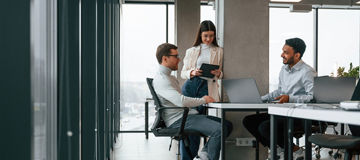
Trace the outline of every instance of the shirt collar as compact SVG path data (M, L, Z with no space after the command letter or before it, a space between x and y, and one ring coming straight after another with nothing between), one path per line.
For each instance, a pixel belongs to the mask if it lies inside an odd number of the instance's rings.
M202 49L206 49L211 47L212 44L209 45L202 43L200 45Z
M287 71L298 70L300 70L302 65L304 62L301 60L298 62L290 69L289 65L287 64L285 68Z
M170 74L172 70L169 68L162 65L159 65L159 70L162 74L163 73L167 75L171 75Z

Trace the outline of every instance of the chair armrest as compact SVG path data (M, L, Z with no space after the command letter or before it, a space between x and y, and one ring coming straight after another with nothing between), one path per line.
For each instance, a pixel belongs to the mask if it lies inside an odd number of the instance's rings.
M178 135L181 135L183 133L184 129L188 114L189 110L189 108L187 107L163 107L159 109L160 114L161 114L161 110L170 109L180 109L184 110L183 113L181 124L180 129L179 127Z

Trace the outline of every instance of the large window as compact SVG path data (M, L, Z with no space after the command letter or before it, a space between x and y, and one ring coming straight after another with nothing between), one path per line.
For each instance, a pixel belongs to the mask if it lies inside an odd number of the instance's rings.
M302 59L308 64L313 67L314 57L313 34L314 36L313 23L313 12L305 13L293 13L289 11L289 8L270 8L269 37L269 91L277 90L278 82L278 78L280 70L283 65L281 56L282 48L285 43L286 39L297 37L303 39L307 45L306 50L304 54Z
M120 78L121 84L121 97L120 101L121 109L120 118L121 116L121 131L144 131L144 103L147 98L151 97L150 93L145 81L146 77L154 77L155 72L158 70L158 63L155 57L156 47L166 41L166 5L164 4L149 5L137 4L125 4L121 7L123 8L122 33L121 60L120 68L121 68ZM174 22L174 9L173 5L169 5L169 34L168 39L170 43L174 42L173 30ZM155 114L154 105L150 102L149 117L149 123L153 123Z
M120 76L121 85L120 88L121 96L120 100L121 110L120 114L121 122L120 131L144 131L144 122L145 112L144 105L146 98L152 97L145 81L146 77L154 77L155 72L158 70L158 63L155 57L156 47L168 40L169 43L174 43L175 39L174 35L175 29L174 5L168 5L168 12L166 12L166 4L122 4L122 26L121 30L122 36L121 52L120 61L121 59L120 67L121 71ZM215 11L212 6L202 5L201 8L201 20L212 20L215 24ZM155 107L153 103L149 103L149 127L151 127L155 117ZM166 15L168 15L168 24L166 29Z
M336 73L336 69L339 67L346 67L345 70L346 72L349 68L349 64L351 63L355 66L359 65L359 35L360 10L350 10L328 9L319 9L318 18L319 25L318 42L318 76L329 75L332 73Z
M153 77L158 68L159 65L155 57L156 47L168 40L169 43L175 43L175 18L174 5L158 4L124 4L122 7L122 42L120 60L120 90L121 94L120 103L121 107L120 116L120 131L144 131L144 121L145 113L144 104L146 99L151 97L149 90L145 81L145 77ZM213 6L203 5L201 7L201 20L212 20L215 24L215 11ZM153 103L149 103L149 126L151 126L155 117L155 107ZM166 21L168 21L167 29L166 26ZM166 12L166 7L168 7L168 12ZM166 15L168 15L168 19L166 19Z
M312 67L316 62L318 75L319 76L331 75L336 76L338 66L339 67L345 67L345 71L348 71L351 62L354 68L359 65L360 41L360 10L330 9L318 9L308 13L290 13L288 8L270 8L270 63L269 67L270 77L270 92L277 88L278 76L281 66L281 60L280 56L281 52L281 48L286 38L297 37L303 38L307 46L303 60ZM316 44L314 40L317 35L317 59L314 59L315 57L314 45ZM318 33L314 33L316 25L314 23L318 22ZM318 17L316 18L314 12L318 12Z
M214 6L210 5L201 5L200 11L201 9L200 20L201 22L205 20L209 20L213 22L215 24L216 24L215 19L216 15L215 17L216 12L215 11Z

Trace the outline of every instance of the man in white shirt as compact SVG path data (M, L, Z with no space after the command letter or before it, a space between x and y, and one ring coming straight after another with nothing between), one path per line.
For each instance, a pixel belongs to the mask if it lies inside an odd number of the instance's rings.
M306 47L305 43L302 39L298 38L292 38L286 40L284 45L282 49L283 66L280 72L279 76L279 80L278 89L261 97L264 102L270 102L275 100L279 100L279 103L285 103L310 102L313 98L313 89L314 77L317 75L314 69L308 65L301 59L305 51ZM243 121L245 128L265 146L270 146L270 116L266 113L261 113L263 114L258 114L246 116ZM284 137L283 132L285 123L285 119L279 119L278 122L278 131L279 137ZM294 146L294 159L303 157L303 150L297 146ZM295 119L294 123L298 128L299 130L303 129L303 125L301 120ZM283 138L279 138L277 144L282 148L284 148Z
M178 52L176 46L168 43L164 43L157 48L156 56L159 63L159 71L154 78L153 83L154 88L161 102L164 107L194 107L198 106L202 104L216 102L213 98L209 96L204 96L201 98L195 98L187 97L181 94L181 88L176 78L170 74L172 71L176 71L178 68L178 64L180 61ZM193 109L189 109L189 114L186 121L185 128L186 129L197 131L209 137L208 142L204 146L202 150L199 154L199 157L202 159L218 160L219 158L221 146L221 120L220 118L204 115L199 115L197 110ZM182 109L177 110L171 109L173 110L164 110L161 116L164 120L167 127L172 128L176 128L180 127L182 118ZM226 122L225 135L229 135L232 129L232 125L230 122Z

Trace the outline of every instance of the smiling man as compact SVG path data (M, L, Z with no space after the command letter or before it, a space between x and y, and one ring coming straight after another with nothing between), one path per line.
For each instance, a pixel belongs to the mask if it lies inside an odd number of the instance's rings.
M279 76L279 80L278 89L261 97L264 102L270 102L278 100L280 104L283 103L310 102L313 98L313 89L314 77L317 75L314 69L305 63L301 58L302 58L306 48L305 42L299 38L294 38L290 39L287 39L282 49L283 66L280 72ZM266 113L261 114L251 115L244 118L243 123L250 133L255 137L265 146L270 146L270 116ZM285 119L278 119L278 137L284 137L283 132L285 123ZM297 146L294 146L294 159L296 160L298 158L303 157L303 150ZM294 126L301 126L295 129L299 130L303 129L301 120L294 119ZM283 138L279 138L277 144L282 148L284 148ZM283 153L279 154L282 158ZM281 152L281 149L277 150Z

